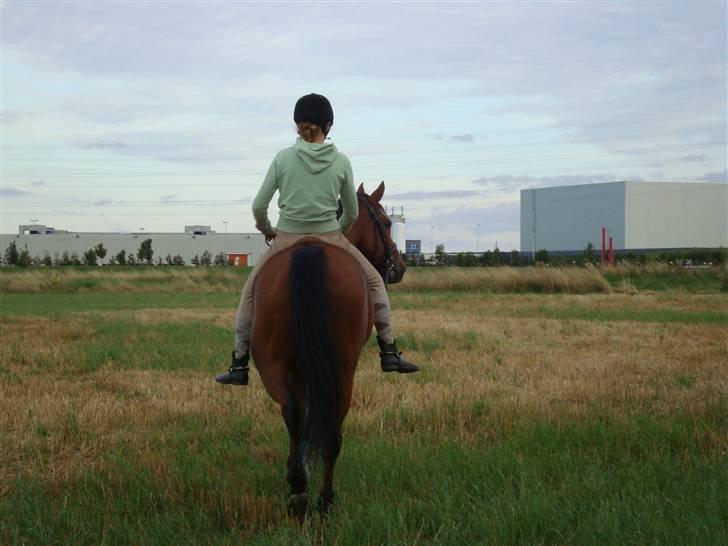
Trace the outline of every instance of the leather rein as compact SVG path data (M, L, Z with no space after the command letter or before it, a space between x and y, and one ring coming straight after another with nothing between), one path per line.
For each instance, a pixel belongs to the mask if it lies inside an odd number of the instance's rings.
M391 246L387 244L386 229L379 218L377 212L369 201L366 195L357 192L358 201L366 206L370 217L374 223L375 229L385 250L386 256L384 263L384 271L383 280L386 287L388 285L390 274L394 270L393 257L397 245L392 242Z

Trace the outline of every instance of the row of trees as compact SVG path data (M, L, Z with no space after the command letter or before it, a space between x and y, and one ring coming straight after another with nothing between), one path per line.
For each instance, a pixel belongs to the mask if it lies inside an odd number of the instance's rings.
M65 251L60 255L56 253L52 258L49 252L45 251L42 257L38 256L32 257L26 245L20 250L14 240L5 251L3 264L24 267L37 266L96 265L107 256L108 250L100 243L79 255L76 251L71 252ZM169 265L182 266L186 265L184 258L179 254L172 256L168 254L165 258L158 257L155 263L152 245L152 239L146 239L141 244L136 253L128 253L124 249L109 257L109 265ZM190 264L197 266L229 266L227 255L223 251L214 256L206 250L191 259Z
M422 254L415 256L403 255L406 264L418 266L451 266L466 267L499 266L503 265L518 266L527 265L532 262L559 266L572 265L599 264L600 256L592 243L588 243L584 250L576 255L551 255L546 249L541 249L535 252L533 259L523 257L519 251L503 252L499 249L489 250L481 254L467 253L447 253L443 244L437 245L433 255L428 261ZM696 249L672 251L665 251L647 254L621 253L615 254L615 263L645 264L656 261L681 265L709 264L718 265L728 264L728 249L720 248L716 249Z

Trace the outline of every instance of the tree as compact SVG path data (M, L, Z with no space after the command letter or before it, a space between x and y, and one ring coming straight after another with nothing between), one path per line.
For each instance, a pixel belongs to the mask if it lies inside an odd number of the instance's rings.
M498 247L496 246L493 251L492 256L492 265L496 266L500 266L503 262L502 255Z
M83 253L84 261L85 265L97 265L97 256L96 252L94 248L92 248Z
M153 259L152 239L147 239L142 242L138 251L137 252L137 257L140 263L151 264Z
M79 256L77 252L74 250L71 254L70 259L70 264L73 265L81 265L81 261Z
M116 254L115 258L115 262L119 264L120 265L126 265L127 263L126 251L123 249Z
M226 254L222 251L216 255L213 262L215 266L225 266L229 265L228 259Z
M5 264L10 265L18 265L19 258L20 254L17 248L15 241L12 241L8 247L5 251Z
M435 249L434 258L436 265L446 265L447 261L447 257L445 253L445 244L438 244Z
M47 266L52 266L53 262L50 254L49 251L45 250L44 255L42 259L42 265Z
M69 254L68 251L64 251L60 260L60 265L71 265L71 259Z
M185 261L183 257L178 254L173 257L172 258L172 265L184 266L185 265Z
M18 258L17 265L21 267L27 267L32 266L33 260L27 247L27 245L24 245L24 249L20 251Z
M583 251L580 257L580 262L585 263L590 263L594 264L596 261L594 251L594 245L589 241L587 245Z
M200 259L198 255L196 255L191 259L191 263L196 266L199 266L200 264Z
M107 250L103 245L103 243L99 243L94 249L94 251L97 257L101 259L104 259L107 254Z
M548 251L545 249L541 249L536 252L535 257L535 261L538 262L545 264L549 263L550 257Z
M213 265L212 264L212 255L209 251L205 250L200 257L200 265L207 266Z
M520 253L519 251L515 249L511 251L511 266L517 266L521 265Z
M129 254L127 258L126 264L132 266L137 265L137 261L134 255L135 254Z

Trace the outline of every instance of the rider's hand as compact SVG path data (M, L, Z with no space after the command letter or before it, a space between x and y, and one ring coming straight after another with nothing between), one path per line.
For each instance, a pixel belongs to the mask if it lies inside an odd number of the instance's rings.
M271 233L266 235L265 236L265 242L268 243L269 243L276 238L276 233L275 231Z

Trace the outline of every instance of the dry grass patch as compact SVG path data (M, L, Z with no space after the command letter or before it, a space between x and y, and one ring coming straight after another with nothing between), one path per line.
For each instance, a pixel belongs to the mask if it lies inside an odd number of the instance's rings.
M396 332L407 355L424 366L421 373L410 377L381 374L374 346L366 347L359 366L346 434L356 437L422 435L432 439L453 438L468 442L503 436L522 422L545 420L558 423L599 414L616 420L637 413L662 416L676 412L699 417L728 403L728 345L721 325L563 320L527 316L529 308L579 306L588 308L671 307L695 311L725 303L725 295L715 299L682 295L667 301L651 295L508 296L470 293L430 308L395 309ZM121 448L134 452L134 457L173 490L176 482L159 450L169 442L180 442L180 431L190 426L219 438L235 437L248 444L250 457L262 464L284 464L285 446L271 448L271 438L284 438L284 426L278 410L265 393L254 371L248 389L226 388L213 383L214 370L192 368L184 371L116 369L108 364L93 372L84 371L78 358L97 325L117 319L143 324L162 344L170 342L156 325L192 321L230 327L232 340L233 311L166 309L107 313L89 313L62 320L38 317L2 318L0 425L1 492L7 493L17 477L32 474L49 483L62 483L86 469L107 465L105 454ZM718 431L706 441L728 448L725 431ZM190 433L190 449L196 449L201 432ZM398 301L417 301L414 294L397 294ZM243 509L232 496L228 499L237 514ZM135 348L134 329L127 345ZM525 317L512 316L521 309Z

